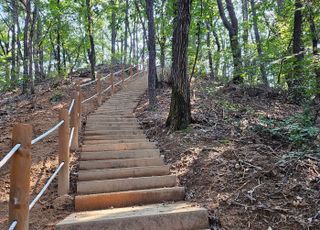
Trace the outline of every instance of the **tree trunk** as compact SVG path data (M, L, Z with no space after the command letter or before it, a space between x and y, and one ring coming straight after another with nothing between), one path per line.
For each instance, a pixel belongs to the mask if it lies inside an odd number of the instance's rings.
M149 58L148 79L148 84L149 104L150 108L154 108L156 105L156 90L155 92L156 86L156 77L157 79L156 72L156 56L155 39L154 16L153 7L154 3L153 0L145 0L146 4L146 10L148 21L148 42Z
M88 25L88 29L87 27L90 44L89 58L91 70L91 78L94 79L95 79L95 69L96 61L95 48L93 32L93 22L91 12L91 4L90 0L86 0L87 15ZM114 50L112 51L114 52ZM114 55L114 53L112 54Z
M61 17L59 13L58 18L57 29L56 33L57 37L56 46L56 58L57 64L58 76L60 77L62 75L61 60L61 36L60 32L61 28ZM60 0L57 0L57 4L60 11Z
M304 96L303 78L302 80L303 70L302 72L303 68L302 62L304 55L303 56L302 41L302 21L303 23L302 6L303 8L302 0L295 0L295 9L294 20L293 43L293 48L292 52L294 56L293 67L293 71L290 77L287 81L290 96L294 101L300 103Z
M242 70L242 65L241 50L240 45L238 39L238 21L235 12L232 0L226 0L226 4L230 19L230 23L226 16L223 5L222 0L217 0L219 11L220 16L227 31L228 29L231 48L233 59L234 72L233 77L233 82L237 84L242 83L243 83Z
M17 60L16 49L16 40L17 42L16 35L17 34L16 27L16 23L18 15L17 8L17 4L16 0L12 0L11 4L12 8L12 31L11 50L11 55L12 53L11 62L11 83L14 87L16 85L18 77L17 65L16 64Z
M29 67L28 63L29 59L29 35L29 26L31 19L31 0L27 0L26 5L26 13L24 29L23 44L24 48L23 59L23 76L22 93L28 93L28 84L30 80L31 76L29 74Z
M116 9L115 1L113 0L110 1L112 9L111 22L111 50L112 56L111 61L113 65L116 64L115 50L116 42L116 16L115 7Z
M317 32L314 19L314 15L312 5L308 7L308 17L309 25L311 33L312 41L313 54L314 58L314 71L316 79L314 106L315 116L315 123L317 127L320 127L320 61L318 45L319 43L319 39L317 35Z
M207 33L207 40L206 38L207 42L208 55L208 59L210 72L209 74L211 79L214 80L215 78L215 74L213 66L213 61L211 47L211 41L210 34L211 36L210 30L211 32L210 24L208 21L206 24L208 32Z
M187 57L188 39L191 16L190 14L191 0L178 0L174 2L176 5L175 14L173 36L172 40L173 44L172 61L173 59L172 68L172 78L173 82L172 89L171 102L169 115L167 119L167 124L171 130L179 130L187 128L191 121L190 87L187 74Z
M250 0L252 10L253 24L254 33L257 46L257 50L259 57L259 63L261 75L261 77L263 84L265 87L269 87L269 85L266 71L265 66L264 59L264 55L261 42L260 35L258 28L257 16L256 11L255 0Z
M127 62L127 58L128 42L128 38L129 22L129 0L126 0L125 18L125 25L124 42L124 64L128 63Z

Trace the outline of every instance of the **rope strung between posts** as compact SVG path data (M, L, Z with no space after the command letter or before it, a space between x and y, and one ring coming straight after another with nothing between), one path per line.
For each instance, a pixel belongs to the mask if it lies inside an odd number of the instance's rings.
M41 135L34 139L33 139L31 143L32 145L36 143L47 136L54 131L60 127L64 122L64 120L61 121L56 125Z
M97 79L90 81L86 83L80 85L81 88L89 85L97 81Z
M72 111L75 101L75 99L73 99L70 106L68 110L68 114L70 115Z
M82 104L96 97L97 96L99 95L97 94L96 94L92 96L91 97L86 99L81 102Z
M69 145L68 143L70 149L70 147L71 147L73 139L74 133L74 127L72 127L70 132Z
M36 203L41 197L52 182L53 180L59 172L63 166L64 164L64 162L61 162L57 169L55 171L48 180L44 187L42 189L37 195L34 199L29 205L29 210L31 210L34 206Z
M14 230L16 226L18 223L16 220L14 220L9 227L8 230Z
M10 151L10 152L6 154L4 158L0 161L0 168L2 168L10 159L16 152L21 146L21 144L16 144Z

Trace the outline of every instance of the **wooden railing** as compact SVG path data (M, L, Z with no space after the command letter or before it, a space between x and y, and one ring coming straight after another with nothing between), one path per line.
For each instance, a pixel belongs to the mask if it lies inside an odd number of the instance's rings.
M143 76L145 70L143 65L141 71L137 66L137 72L133 75L133 67L121 70L117 72L108 74L107 76L101 77L100 74L96 74L96 79L83 84L76 84L76 91L68 109L64 108L60 109L58 117L59 117L58 123L44 133L32 140L32 126L27 124L17 124L13 126L12 138L13 148L3 158L0 162L0 168L6 164L11 158L10 167L10 185L9 208L9 230L18 229L28 229L29 223L29 212L45 192L55 177L58 175L58 196L69 194L70 176L69 168L70 158L70 150L76 150L79 146L79 132L81 129L81 113L83 104L97 97L97 104L101 106L103 93L109 91L113 94L116 86L122 84L140 74ZM32 146L58 129L58 152L59 164L54 172L48 179L45 185L30 203L30 183ZM81 89L96 82L96 93L87 99L82 100L82 94ZM106 89L102 89L102 80L110 79L109 85ZM121 80L115 83L114 76L121 74ZM125 78L125 73L129 71L129 77Z

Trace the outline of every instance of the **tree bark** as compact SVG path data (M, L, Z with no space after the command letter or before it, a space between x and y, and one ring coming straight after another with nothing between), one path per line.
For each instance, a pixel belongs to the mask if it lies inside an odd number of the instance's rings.
M90 43L89 60L90 61L91 77L93 79L95 79L95 72L96 60L95 47L93 31L93 25L91 1L90 0L86 0L87 16L88 26L87 31L88 29L88 35Z
M148 21L148 42L149 58L148 79L148 88L149 104L150 108L154 108L156 105L156 90L155 92L156 86L156 77L157 79L156 72L156 54L155 41L154 14L153 9L154 1L152 0L145 0L146 4L146 10Z
M116 9L115 1L113 0L110 1L112 9L111 22L111 50L112 56L111 60L112 64L116 64L115 50L116 42L116 34L117 36L116 27L116 16L115 7Z
M16 23L18 15L17 3L16 0L12 0L11 4L12 10L12 31L11 50L11 55L12 53L11 61L11 83L14 87L16 85L18 77L17 60L18 55L16 55L17 50L16 49L16 45L17 41L16 37L17 32L16 27L17 26Z
M303 23L302 6L303 8L302 0L295 0L295 5L294 24L292 50L292 52L294 56L293 67L293 71L290 77L287 81L290 96L294 101L300 103L304 96L303 78L302 80L303 70L302 72L303 68L302 62L304 55L303 56L302 39L302 21Z
M24 33L23 40L24 51L23 54L23 76L22 93L28 93L28 84L30 80L31 76L29 74L29 67L28 63L29 59L29 50L30 52L29 45L29 26L31 19L31 0L27 0L26 3L26 11L25 16L26 14L25 21L24 30L23 35Z
M125 24L124 41L124 64L128 63L127 62L127 58L128 42L128 38L129 22L129 0L126 0L125 18Z
M57 27L56 31L57 35L56 48L56 55L55 55L57 63L58 76L60 77L62 75L61 60L61 33L60 35L61 27L61 17L59 13L58 18ZM57 0L57 4L60 11L60 0Z
M243 83L242 70L242 63L241 50L240 45L238 39L238 21L235 12L232 0L225 0L230 19L230 23L226 16L223 5L222 0L217 0L219 11L220 16L226 29L228 30L233 59L234 72L233 77L233 82L237 84L242 83Z
M171 73L173 82L170 109L169 115L167 119L167 123L171 130L179 130L187 128L191 121L190 87L187 74L187 64L188 58L187 54L188 42L189 29L191 17L190 10L191 4L191 0L175 0L175 14L173 36L172 40L173 44L172 45L173 49L172 54L172 68Z
M208 22L207 21L206 26L208 31L207 34L207 40L206 38L207 42L208 55L208 59L210 72L209 74L211 79L214 80L215 78L215 74L213 66L213 61L211 47L211 38L210 34L211 36L210 30L211 32L210 23Z
M261 40L260 35L258 28L257 16L256 11L255 0L250 0L252 13L253 21L253 26L256 44L257 46L257 50L259 57L259 65L261 74L261 78L264 86L268 88L269 86L267 75L265 67L264 58L264 54L262 48Z

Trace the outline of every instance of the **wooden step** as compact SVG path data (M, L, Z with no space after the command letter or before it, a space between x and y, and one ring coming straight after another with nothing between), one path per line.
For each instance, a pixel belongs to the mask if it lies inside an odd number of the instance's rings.
M125 143L105 144L97 144L83 145L82 147L82 151L88 152L101 151L106 151L111 150L109 151L128 150L147 149L152 149L156 148L156 147L155 143L151 142L144 141L144 142L129 143Z
M144 139L140 138L141 139L125 139L109 140L84 140L84 144L86 145L99 144L109 144L124 143L128 143L145 142L149 142Z
M96 125L89 125L91 126L86 126L86 131L96 131L101 130L105 131L114 130L138 130L140 129L138 125L132 125L128 126L126 125L112 126Z
M129 191L95 194L75 196L75 211L86 211L104 209L112 207L113 208L126 207L130 206L147 204L167 202L170 201L179 201L183 200L185 195L183 187L174 187L170 188L161 188L141 190Z
M77 183L77 193L82 194L88 194L103 193L123 191L134 190L139 190L153 188L174 187L176 184L176 175L166 175L164 176L141 177L135 178L116 179L110 180L103 180L85 181L81 181Z
M82 212L75 213L70 215L56 225L56 230L86 230L90 229L111 230L140 230L144 229L149 230L186 230L205 229L209 227L207 210L185 202L180 202L172 204L157 204L140 206L123 208L117 208L105 210Z
M100 130L96 131L94 130L92 131L85 131L85 135L142 135L143 133L143 131L141 130Z
M80 155L81 160L105 160L116 159L137 158L150 158L148 157L156 158L160 156L160 151L157 149L144 149L142 150L129 150L113 151L109 151L89 152L81 152Z
M110 135L106 134L104 135L92 135L84 136L84 139L87 140L110 140L127 139L135 139L140 138L138 139L145 138L145 135L143 134L133 134L129 135L123 134L124 135L119 134L115 135Z
M99 160L79 161L79 168L82 169L94 169L113 168L125 168L132 167L153 166L159 166L164 165L164 164L161 158L157 157L155 158L143 158L123 159L102 160Z
M104 127L109 127L126 126L138 126L139 128L139 125L137 121L134 121L130 122L109 122L93 123L93 122L91 123L87 122L86 124L86 128L90 126L100 126L100 125Z
M169 166L156 166L138 167L126 168L104 169L82 170L78 170L78 180L82 181L95 180L101 180L116 179L125 178L142 177L157 176L168 175L169 173Z

